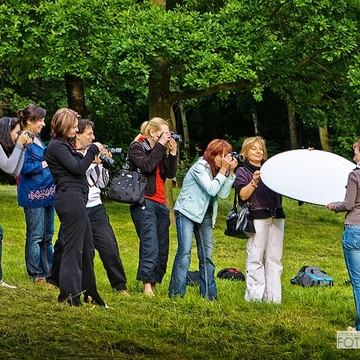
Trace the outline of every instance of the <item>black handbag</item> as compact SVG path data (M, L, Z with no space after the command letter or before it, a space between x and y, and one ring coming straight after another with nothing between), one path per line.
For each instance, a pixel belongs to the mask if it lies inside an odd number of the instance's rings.
M228 236L244 239L251 237L252 235L256 233L253 221L253 217L251 213L249 208L250 204L248 202L244 202L240 210L238 210L238 203L237 201L238 195L235 189L235 193L233 206L226 218L226 228L224 234Z
M128 155L122 169L119 171L111 182L108 193L109 198L114 201L134 205L139 205L144 202L145 190L147 183L147 177L143 174L139 168L136 170L130 170L130 164Z

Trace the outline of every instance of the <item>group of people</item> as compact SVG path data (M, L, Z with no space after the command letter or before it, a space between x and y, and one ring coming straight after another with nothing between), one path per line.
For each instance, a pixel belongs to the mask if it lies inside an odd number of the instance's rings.
M1 118L0 123L0 168L17 178L18 203L24 210L26 225L25 262L28 275L35 282L45 282L60 289L58 301L78 306L82 304L82 300L107 307L97 290L93 261L96 249L107 273L112 288L127 294L126 277L115 235L101 200L101 190L109 180L109 172L102 164L98 154L111 155L100 142L94 142L94 123L68 108L60 108L54 115L51 122L51 139L47 147L42 141L40 135L45 123L46 110L32 104L18 111L17 118ZM247 278L248 283L246 299L281 302L281 288L280 284L282 240L284 225L280 196L272 192L261 183L259 170L266 157L265 141L258 136L245 141L241 154L245 160L245 166L241 167L231 153L233 149L227 141L216 138L209 143L204 152L186 174L181 191L175 203L174 210L176 217L178 247L173 266L168 291L169 297L177 296L184 297L186 290L186 277L190 264L193 234L196 240L200 278L200 295L212 301L218 297L214 275L215 267L212 259L214 244L213 228L217 217L218 199L227 198L234 184L242 200L250 200L253 204L257 231L253 245L248 244ZM164 185L166 179L174 178L177 171L177 142L170 133L168 124L163 118L155 117L141 124L140 133L131 144L128 153L131 167L141 169L147 178L144 204L130 206L130 212L139 240L139 261L136 279L142 282L144 295L155 296L156 285L161 283L166 272L169 252L169 210L166 205ZM58 238L53 248L54 224L55 211L60 219ZM266 260L265 271L259 265L265 255ZM0 276L2 286L13 287L3 281ZM4 236L0 227L0 240Z
M58 109L51 120L51 140L46 148L39 135L45 124L46 110L31 104L17 112L17 118L3 117L0 121L0 168L17 179L19 205L24 208L26 227L25 261L28 275L35 282L46 282L60 289L58 301L78 306L84 301L108 307L97 290L93 261L96 248L102 261L112 288L127 295L126 277L115 235L101 199L101 190L109 182L109 172L103 165L99 155L112 156L100 142L94 142L94 123L68 108ZM226 199L234 186L241 202L249 202L256 232L247 240L246 279L245 300L282 303L281 281L285 215L281 195L269 189L261 180L261 166L267 159L266 144L261 136L245 138L239 157L233 157L231 145L226 140L214 139L209 143L203 153L187 172L174 206L178 245L172 269L168 297L185 297L187 284L186 279L190 264L193 236L196 242L199 265L200 296L209 300L216 300L218 296L215 279L215 265L213 261L214 238L213 231L217 217L218 199ZM155 117L141 124L140 133L130 145L128 156L132 169L140 169L147 177L144 203L130 206L130 212L139 240L139 261L136 279L142 282L144 295L155 296L157 284L161 283L166 272L169 252L169 210L166 205L164 185L166 179L174 178L177 171L177 143L170 132L168 123L163 118ZM360 332L360 277L357 263L360 258L360 140L353 145L356 168L349 176L345 200L326 205L331 211L347 211L343 241L343 252L353 288L356 309L356 327L352 329ZM0 287L16 288L2 280L1 262L3 230L0 225ZM60 220L58 238L53 249L54 221L55 210ZM244 161L241 167L238 161L240 157Z
M102 261L112 288L128 296L126 277L115 235L101 200L101 188L105 187L109 180L109 172L103 165L99 155L101 153L108 157L113 156L98 142L94 142L94 123L87 119L81 119L80 115L68 108L61 108L54 115L51 122L51 139L47 147L41 140L40 133L45 124L46 110L30 103L25 109L18 110L18 118L1 118L0 123L0 169L17 178L18 192L18 204L24 208L26 224L25 262L29 277L35 282L45 282L60 289L58 301L77 306L82 304L82 295L84 301L107 307L97 290L93 261L96 248ZM169 211L166 206L164 187L165 179L175 177L177 166L177 145L170 133L167 122L159 117L143 123L140 133L130 150L132 163L143 170L148 178L145 203L139 208L131 208L131 215L140 240L139 268L137 279L143 282L145 295L154 295L156 284L161 282L166 271L169 243ZM53 249L52 240L54 233L54 216L55 210L61 222L57 240ZM2 280L2 272L0 266L0 286L15 288ZM3 234L3 230L0 226L0 257Z

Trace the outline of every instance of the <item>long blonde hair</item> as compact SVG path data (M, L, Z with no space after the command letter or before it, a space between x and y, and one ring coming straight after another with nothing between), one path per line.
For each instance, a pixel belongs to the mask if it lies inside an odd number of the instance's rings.
M148 121L144 121L141 125L140 130L140 134L138 134L135 138L135 140L138 140L141 136L150 137L150 132L151 130L158 131L161 129L161 125L165 125L169 126L168 122L162 118L158 117L154 117Z
M244 140L241 150L240 155L242 155L245 160L248 160L248 153L250 149L255 143L259 143L262 147L263 151L263 160L267 160L267 153L265 141L261 136L255 136L253 137L249 137Z

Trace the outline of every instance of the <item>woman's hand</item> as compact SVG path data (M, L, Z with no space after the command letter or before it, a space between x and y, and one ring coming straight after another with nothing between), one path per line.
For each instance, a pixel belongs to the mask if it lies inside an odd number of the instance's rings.
M33 140L27 133L23 131L18 136L16 142L24 146L25 147L33 142Z
M161 133L159 137L158 138L158 142L164 146L168 143L170 143L171 138L173 140L169 131L168 131L166 132Z
M253 173L253 177L252 182L255 186L257 186L260 180L260 178L261 172L258 170L257 170Z
M225 155L222 155L221 162L221 166L219 170L219 173L226 176L229 174L232 163L234 159L233 158L230 153Z
M177 143L170 135L170 139L168 143L170 154L174 155L174 157L177 153Z
M326 205L326 206L328 209L333 211L334 207L334 204L336 203L332 202Z

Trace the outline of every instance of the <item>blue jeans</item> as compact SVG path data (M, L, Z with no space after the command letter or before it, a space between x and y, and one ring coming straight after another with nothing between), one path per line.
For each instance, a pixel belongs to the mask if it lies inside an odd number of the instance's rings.
M140 206L131 206L131 216L136 229L137 234L140 240L139 263L137 275L136 279L144 282L157 283L161 283L166 272L169 248L169 231L170 221L168 208L164 205L146 198L144 204Z
M54 232L54 206L46 206L48 207L36 208L24 208L26 223L26 234L25 259L28 275L34 279L34 280L48 276L50 272L52 264L53 250L52 239Z
M0 226L0 280L2 280L2 247L3 233L3 229L1 225Z
M214 276L215 266L212 260L212 256L214 244L213 236L212 219L211 211L208 210L202 223L200 224L191 220L177 211L175 211L178 242L178 247L173 266L168 293L169 297L176 296L184 297L186 290L186 277L190 265L193 233L195 236L197 247L197 251L199 262L199 276L200 292L201 296L212 301L217 298L217 290Z
M343 234L342 245L346 264L350 279L352 285L354 298L356 311L356 318L355 323L357 331L360 331L360 226L354 225L350 225L345 228L345 230Z

